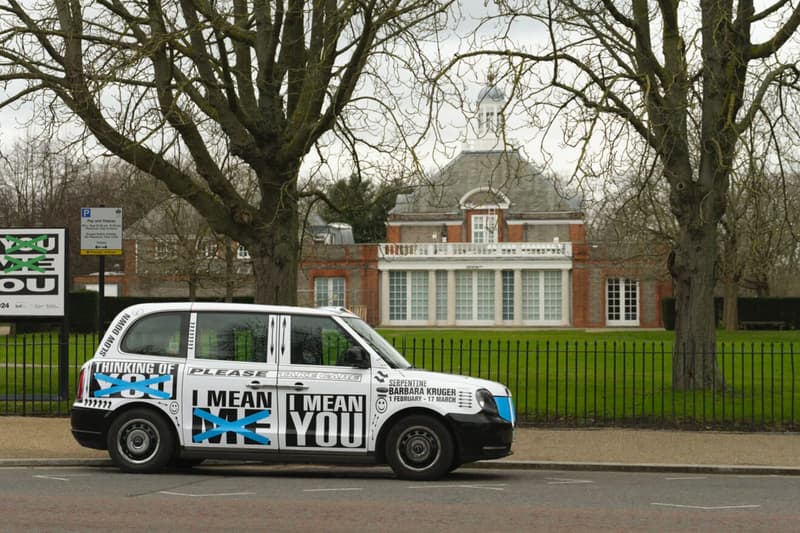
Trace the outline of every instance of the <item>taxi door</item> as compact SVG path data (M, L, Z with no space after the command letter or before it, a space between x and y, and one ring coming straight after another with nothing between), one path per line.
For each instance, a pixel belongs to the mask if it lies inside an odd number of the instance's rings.
M275 393L278 354L270 347L268 315L264 313L199 311L192 313L190 321L190 342L184 376L182 398L182 444L190 448L235 449L253 451L278 449L277 429L278 425L275 407Z
M331 317L315 315L287 315L280 319L290 323L290 349L282 354L279 360L277 385L280 428L280 451L302 453L329 453L366 454L371 410L371 375L368 353Z

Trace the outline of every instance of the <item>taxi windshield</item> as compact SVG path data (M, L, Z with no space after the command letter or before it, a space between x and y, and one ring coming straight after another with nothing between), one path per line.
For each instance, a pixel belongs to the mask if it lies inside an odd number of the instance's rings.
M346 317L342 319L392 368L406 369L412 366L390 343L361 319L353 317Z

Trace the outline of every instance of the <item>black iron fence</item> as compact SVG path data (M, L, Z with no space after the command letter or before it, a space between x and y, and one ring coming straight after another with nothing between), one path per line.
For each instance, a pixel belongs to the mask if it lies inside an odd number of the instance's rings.
M681 390L673 386L673 363L672 346L666 343L540 342L472 342L401 338L392 342L417 368L484 378L504 383L512 391L519 423L558 426L634 426L712 428L760 430L790 430L800 428L800 348L792 344L718 344L711 349L715 363L713 380L701 375L699 381L708 383L707 387ZM0 338L0 415L65 415L69 412L79 368L93 354L98 338L92 335L72 336L67 346L60 348L57 334L42 333ZM62 352L67 354L67 388L60 387L59 356ZM697 350L681 350L678 357L688 358L699 354Z
M800 428L800 353L797 346L790 344L718 344L705 350L715 361L707 376L702 368L695 381L708 386L679 389L673 386L673 357L671 344L636 342L484 342L402 338L391 342L415 367L482 378L504 383L512 392L519 421L525 424L561 426L630 426L780 430ZM687 348L678 351L679 364L686 366L691 357L702 357L702 350Z

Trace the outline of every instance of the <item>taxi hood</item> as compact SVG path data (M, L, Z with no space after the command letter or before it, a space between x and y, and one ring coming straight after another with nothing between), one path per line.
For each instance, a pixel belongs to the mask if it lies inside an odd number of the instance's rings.
M484 388L488 390L495 396L510 396L510 393L506 386L497 382L484 379L445 373L435 372L419 369L409 368L407 369L392 369L392 377L404 379L422 380L426 381L428 386L440 386L447 385L460 388L470 388L474 390Z

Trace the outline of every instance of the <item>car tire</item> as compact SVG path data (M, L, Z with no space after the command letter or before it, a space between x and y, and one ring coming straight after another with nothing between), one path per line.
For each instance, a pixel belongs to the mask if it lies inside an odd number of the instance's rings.
M386 452L387 461L392 469L399 478L404 479L422 481L439 479L447 473L454 460L454 448L453 439L449 431L443 423L432 417L424 415L413 415L400 420L391 429L387 437Z
M108 451L113 462L123 471L134 473L150 473L160 471L169 464L174 454L175 438L172 429L160 415L149 409L138 408L122 413L114 420L109 429L108 438Z

